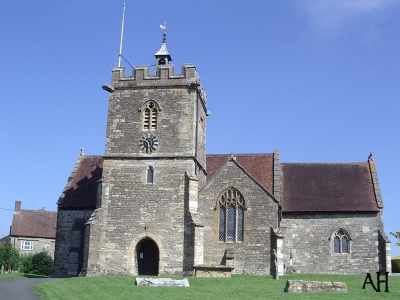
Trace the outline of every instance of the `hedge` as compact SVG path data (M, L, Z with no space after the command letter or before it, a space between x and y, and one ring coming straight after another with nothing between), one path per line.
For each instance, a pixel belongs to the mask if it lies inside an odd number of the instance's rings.
M391 261L392 265L392 273L400 273L400 256L395 256L397 257L393 257Z

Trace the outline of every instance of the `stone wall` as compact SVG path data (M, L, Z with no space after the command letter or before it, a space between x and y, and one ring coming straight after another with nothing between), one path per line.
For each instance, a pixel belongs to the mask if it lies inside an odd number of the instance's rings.
M138 245L145 239L152 239L159 249L159 274L179 275L191 269L194 259L193 246L194 242L192 220L188 215L189 187L187 175L201 182L205 182L205 138L206 96L202 88L194 65L183 65L181 74L174 74L174 65L157 66L155 75L149 75L149 67L134 67L132 76L126 77L123 68L114 68L109 103L106 145L103 170L101 206L91 222L88 255L87 276L108 275L138 275ZM141 150L139 141L144 134L155 134L158 139L158 147L151 153ZM150 101L157 110L157 119L155 128L144 128L144 111ZM153 182L147 182L147 169L153 168Z
M90 241L88 267L88 275L134 275L138 272L136 262L137 244L146 237L155 241L160 251L160 260L159 273L182 275L183 270L183 262L187 260L192 261L190 248L184 252L184 244L191 245L192 241L185 241L185 205L188 196L186 182L186 171L194 172L194 165L193 160L167 160L105 159L103 173L103 188L102 207L97 213L90 227ZM146 169L151 165L154 169L154 183L146 183Z
M149 76L149 67L135 67L132 77L124 77L124 68L114 68L112 84L116 90L110 94L109 105L105 156L116 156L149 158L147 153L140 151L139 146L139 141L143 134L150 132L156 134L159 140L159 145L156 151L150 155L154 157L195 157L199 159L199 163L205 168L205 119L206 115L205 100L205 94L201 87L191 83L200 82L194 65L183 65L182 74L174 74L174 65L159 66L159 75ZM158 111L157 116L157 129L149 130L143 128L144 112L144 107L148 101L153 101L156 105ZM203 119L203 125L200 124L200 119ZM203 132L199 127L204 127Z
M54 260L55 243L55 239L46 238L24 237L11 237L10 239L10 243L18 250L20 255L26 255L35 254L44 251L48 252L48 253ZM33 250L25 250L21 249L21 245L23 241L33 241Z
M281 225L281 230L284 237L283 254L283 259L286 266L289 266L290 254L292 251L293 262L293 266L298 272L305 273L348 274L364 274L368 272L373 273L379 271L378 242L378 228L381 228L380 218L374 213L310 213L294 214L284 213ZM333 242L332 235L339 229L344 229L350 236L350 254L344 254L333 253Z
M234 265L233 274L246 274L269 275L270 271L271 243L271 227L276 228L277 224L277 214L278 206L270 194L249 176L235 161L230 160L199 193L199 209L204 227L204 265L210 265L226 264L224 255L227 248L233 249L234 257ZM219 211L217 203L219 197L226 189L231 187L236 188L244 197L246 207L244 223L244 240L240 243L223 243L218 241Z
M83 264L83 243L84 225L89 219L94 210L59 210L57 216L56 246L55 251L54 269L52 275L52 276L57 277L77 276Z

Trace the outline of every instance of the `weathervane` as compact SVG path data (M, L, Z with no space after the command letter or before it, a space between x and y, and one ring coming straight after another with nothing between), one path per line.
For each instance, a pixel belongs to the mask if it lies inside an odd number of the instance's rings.
M163 26L161 23L160 27L163 31L163 43L167 42L166 41L166 32L167 30L166 23L165 21Z

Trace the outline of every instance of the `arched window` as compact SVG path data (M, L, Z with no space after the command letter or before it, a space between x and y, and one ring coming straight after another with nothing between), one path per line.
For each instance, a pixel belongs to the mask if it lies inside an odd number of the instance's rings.
M347 232L346 233L343 229L339 229L333 236L333 253L339 254L350 253L350 238Z
M143 128L146 130L156 130L157 128L157 117L158 111L157 106L154 102L150 101L149 101L145 107L144 110L143 124Z
M219 215L219 242L226 242L230 243L237 242L243 242L244 224L244 218L245 204L244 199L240 192L233 188L229 188L221 195L218 201Z
M153 167L149 166L151 167L148 167L147 172L147 183L153 183L154 175L154 171Z

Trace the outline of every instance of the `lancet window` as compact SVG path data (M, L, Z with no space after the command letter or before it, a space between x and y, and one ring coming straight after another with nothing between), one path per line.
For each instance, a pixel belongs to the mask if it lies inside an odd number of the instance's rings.
M348 234L343 230L341 229L336 232L335 233L333 237L333 253L338 254L346 254L350 253L350 238Z
M238 242L243 242L244 228L244 220L245 202L243 197L239 191L233 188L229 188L220 196L218 200L219 218L219 242L225 242L229 243Z
M154 177L154 171L153 167L149 166L151 167L148 167L147 172L147 183L153 183Z

